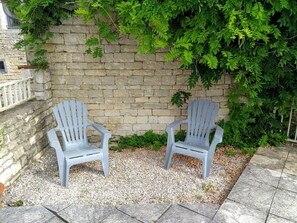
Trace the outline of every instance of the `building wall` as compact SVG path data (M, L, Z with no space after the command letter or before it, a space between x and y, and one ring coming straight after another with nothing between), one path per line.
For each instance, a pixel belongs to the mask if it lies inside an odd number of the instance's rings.
M89 118L93 121L104 124L115 135L122 135L141 134L150 129L159 132L163 132L168 124L186 114L185 106L182 111L170 103L172 95L178 90L187 90L187 79L190 71L179 69L178 62L165 62L163 57L166 52L159 52L154 55L145 55L137 54L137 46L135 41L126 37L119 38L115 43L104 43L104 56L100 59L95 59L85 53L85 42L87 38L96 35L96 28L91 24L86 25L78 18L73 18L66 21L60 26L50 28L54 35L53 39L47 44L49 67L51 73L53 100L54 104L67 99L77 99L87 104L89 111ZM192 91L192 98L204 98L212 100L220 105L219 118L227 117L228 111L226 104L226 95L232 84L229 76L223 76L221 80L208 91L200 84Z
M39 157L41 155L48 144L48 141L46 137L46 133L53 124L52 114L51 113L52 101L50 99L46 101L31 101L1 113L0 118L0 182L7 186L13 182L21 173L24 168L35 158Z
M0 83L9 80L15 80L20 78L20 70L18 70L17 66L27 64L26 55L25 53L20 51L16 49L14 49L14 44L22 38L19 34L19 29L7 29L7 25L6 16L2 8L2 4L0 2L0 61L4 61L6 69L6 70L5 74L0 72Z

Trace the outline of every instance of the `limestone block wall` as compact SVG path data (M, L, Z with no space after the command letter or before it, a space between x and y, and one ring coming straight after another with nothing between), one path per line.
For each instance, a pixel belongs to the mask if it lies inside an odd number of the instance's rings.
M42 153L48 144L48 140L46 137L46 133L53 124L53 120L51 112L52 103L51 99L44 101L31 101L1 113L0 118L0 182L5 184L7 186L13 182L21 173L22 170L31 162L33 158L38 158Z
M90 120L103 124L115 135L122 135L141 134L151 129L157 132L163 132L168 124L173 121L184 117L186 113L185 106L182 110L172 105L170 101L173 94L178 90L187 90L187 79L190 71L179 69L177 62L165 62L163 57L165 52L159 52L154 55L142 55L137 53L137 45L133 39L126 37L119 38L115 43L105 43L103 47L104 55L101 59L95 58L85 53L85 42L88 37L96 36L96 27L92 24L85 24L78 18L71 18L59 26L52 27L51 30L54 34L54 38L47 44L49 67L51 73L53 102L55 104L66 99L78 99L88 105ZM192 98L204 98L212 100L220 105L219 118L227 117L228 111L226 104L226 95L232 84L230 76L225 76L207 92L200 83L192 92Z
M10 29L6 30L0 30L0 61L4 60L5 65L6 69L6 73L0 73L0 82L8 80L13 80L20 79L20 75L21 71L17 68L18 65L22 65L27 63L26 60L26 55L25 53L13 48L15 43L20 40L19 30L17 29Z

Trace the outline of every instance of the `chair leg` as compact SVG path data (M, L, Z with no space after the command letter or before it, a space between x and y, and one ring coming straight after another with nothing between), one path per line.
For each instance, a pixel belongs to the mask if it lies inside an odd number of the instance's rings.
M212 166L212 158L208 158L207 161L207 173L206 171L207 177L210 175L210 171Z
M63 185L61 185L67 188L68 186L68 181L69 177L70 165L69 167L66 163L65 168L64 178Z
M204 180L207 176L208 178L207 171L208 165L207 160L205 157L202 161L202 177Z
M108 157L104 158L103 157L102 163L104 176L107 177L109 173L109 162Z
M168 160L166 160L165 167L166 171L167 170L170 168L170 165L172 158L173 155L172 150L171 150L168 156Z

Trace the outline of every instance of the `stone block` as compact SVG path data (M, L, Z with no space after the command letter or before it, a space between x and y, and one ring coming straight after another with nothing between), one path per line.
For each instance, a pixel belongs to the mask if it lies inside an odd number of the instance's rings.
M120 52L121 48L121 46L117 45L105 45L104 48L104 52L107 53L116 53Z
M164 62L165 61L164 57L166 53L156 53L156 61L160 62Z
M124 119L124 123L127 124L131 124L136 123L136 117L125 116Z
M137 219L142 222L157 222L158 220L162 215L169 207L169 205L159 204L148 204L144 205L123 205L117 208L119 209L119 210L132 217Z
M211 221L212 220L204 216L178 205L172 205L161 217L158 221L159 223L176 222L199 222L210 223Z
M109 62L107 63L114 62L114 55L111 53L106 53L102 56L101 61L102 63L106 63Z
M265 213L250 207L232 201L226 200L222 205L215 216L212 222L215 223L227 223L244 222L248 223L249 222L258 223L262 223L266 221L266 217L267 215Z
M48 40L47 43L50 44L62 44L66 43L64 41L64 35L60 33L54 33L53 37Z
M133 128L133 131L142 131L140 130L145 131L146 131L150 129L151 129L151 124L134 124L132 128Z
M133 70L133 76L154 76L154 70Z
M77 45L84 44L85 44L86 40L86 34L80 34L78 33L74 35L72 34L64 34L64 38L66 46L67 45L72 45L79 44Z
M136 119L136 123L145 124L148 122L148 116L137 116Z
M138 48L136 45L121 45L120 47L120 51L123 52L133 52L133 53L137 52Z
M55 215L42 206L29 206L29 207L1 208L0 211L0 222L4 223L19 222L50 222L53 217L55 217Z
M135 61L143 61L141 62L146 61L154 61L156 60L156 56L153 54L135 54Z
M143 63L141 62L135 62L131 63L125 63L125 69L130 69L134 70L143 69Z
M152 70L159 70L163 69L163 64L164 66L163 62L149 61L144 61L143 64L143 69Z
M125 65L124 63L105 63L105 69L124 69Z
M72 35L76 35L78 33L82 33L87 34L89 33L89 29L91 29L87 26L83 25L73 25L70 27L70 31Z
M297 193L280 189L279 188L276 192L271 208L270 213L289 220L294 221L297 219L297 214L296 209L297 211L297 205L296 201L297 197Z
M128 78L128 83L129 87L131 85L143 85L144 79L144 77L140 76L131 76L129 77Z
M105 76L107 77L102 77L101 82L103 86L106 85L114 85L115 83L115 78L113 77Z
M136 45L137 44L135 40L128 38L124 37L120 37L122 38L119 38L118 43L121 45Z
M114 53L114 62L134 62L134 53Z
M228 199L244 205L249 206L255 209L259 210L264 213L268 213L270 208L271 203L273 199L274 195L276 191L276 188L268 185L266 183L260 182L249 182L248 184L245 182L239 182L241 181L237 182L228 196Z
M106 206L92 205L71 205L62 210L58 212L58 215L64 219L68 222L103 222L117 209L110 207Z
M144 85L151 86L157 86L162 84L161 81L161 77L155 76L150 77L146 76L144 78Z
M1 147L4 143L4 129L0 127L0 145Z

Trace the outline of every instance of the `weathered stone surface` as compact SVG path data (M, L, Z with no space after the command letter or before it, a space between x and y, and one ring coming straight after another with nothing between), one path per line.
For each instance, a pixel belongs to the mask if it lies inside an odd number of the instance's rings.
M248 206L244 205L232 201L226 200L222 205L215 216L212 222L213 223L264 223L266 219L267 214L258 210L252 208Z
M185 207L202 215L210 219L214 219L213 218L218 210L220 206L221 205L215 204L211 204L197 203L195 204L181 204L181 206Z
M44 223L42 222L47 222L53 218L55 217L55 215L43 207L41 206L34 206L32 207L28 207L8 208L0 208L0 222L3 223L22 222L26 223L37 222Z
M140 222L135 219L117 210L116 210L112 213L106 218L101 222L104 223L137 223L137 222L139 223Z
M169 205L155 204L149 204L145 205L125 205L118 207L119 210L125 213L133 218L135 218L145 223L152 223L157 221L161 216L169 207Z
M297 193L297 176L284 173L282 173L281 178L279 184L279 188L285 189L290 191L295 192Z
M255 165L260 167L272 170L279 172L282 172L283 169L285 164L286 158L279 159L279 158L266 157L266 156L255 154L252 158L250 162L251 165Z
M289 220L296 221L297 217L297 201L296 203L297 197L297 193L284 190L280 189L278 189L275 195L271 208L270 213Z
M259 149L258 147L257 154L259 155L263 155L271 158L275 158L280 159L287 158L288 154L290 150L290 148L288 147L260 147Z
M281 172L276 171L255 166L251 165L248 165L243 172L238 180L238 182L242 182L243 183L245 182L251 184L255 181L260 182L262 182L274 187L276 187L278 186L278 182L281 175Z
M294 221L290 221L286 219L270 214L267 219L266 223L294 223Z
M296 163L297 157L297 153L291 152L290 152L288 156L288 158L285 165L283 172L289 174L297 176L297 161Z
M0 77L0 81L9 80L13 80L20 79L21 77L21 72L22 71L17 68L18 65L22 65L27 63L26 59L26 55L25 52L15 49L14 46L15 42L21 39L21 36L17 34L19 34L19 30L15 29L1 30L0 28L0 44L1 48L0 53L0 60L4 60L6 71L5 73L1 73Z
M111 214L115 211L115 209L111 207L106 206L88 205L72 205L68 207L59 212L58 211L58 215L62 217L64 219L69 222L77 223L84 222L100 222L105 219Z
M248 183L239 181L235 185L228 196L228 199L244 205L249 206L255 209L257 209L263 212L268 212L275 193L276 189L275 187L270 186L265 183L260 183L255 181Z
M160 223L166 222L167 223L173 223L177 222L190 223L196 222L207 223L212 221L208 218L195 212L189 210L181 206L177 205L172 205L162 216L157 222Z
M54 124L51 115L49 115L49 109L51 108L52 104L51 100L47 100L46 102L32 101L18 106L10 110L1 113L0 120L0 126L3 126L3 135L4 139L0 155L1 170L0 171L0 182L1 182L8 186L14 181L19 174L22 168L26 167L28 165L29 161L40 154L47 145L47 141L44 137L46 133Z

